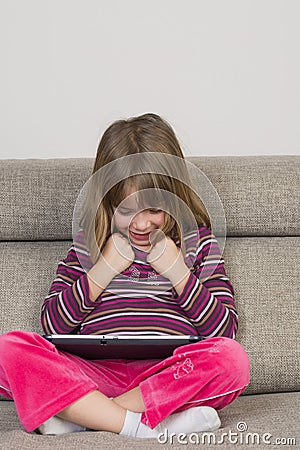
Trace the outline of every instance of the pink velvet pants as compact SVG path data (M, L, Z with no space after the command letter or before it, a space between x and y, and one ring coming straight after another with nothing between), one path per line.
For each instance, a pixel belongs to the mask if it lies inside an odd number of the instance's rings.
M220 409L225 407L244 391L250 381L248 356L242 346L234 340L222 337L211 338L192 344L177 348L172 356L163 360L88 360L57 350L54 345L35 333L19 331L14 331L0 335L0 394L14 400L19 419L26 431L31 432L48 419L56 414L91 391L98 390L109 397L115 397L137 386L140 387L145 406L145 410L141 420L152 428L173 412L177 412L194 406L205 405Z

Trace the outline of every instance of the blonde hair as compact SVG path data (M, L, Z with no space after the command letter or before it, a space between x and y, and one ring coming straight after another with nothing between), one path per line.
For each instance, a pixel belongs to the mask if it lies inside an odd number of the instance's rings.
M98 207L95 218L91 216L92 212L90 201L86 202L81 222L86 242L91 255L92 262L95 263L111 234L111 226L114 210L126 196L129 186L134 186L139 195L139 202L146 204L150 198L160 204L164 203L165 197L161 194L166 191L174 194L173 198L182 200L192 212L194 219L199 226L204 225L211 229L210 218L201 200L191 188L191 182L180 145L172 128L167 121L155 114L150 113L130 118L126 120L117 120L108 127L101 138L97 151L92 174L96 174L100 169L125 156L154 152L165 158L163 161L164 171L163 175L160 169L162 160L158 157L158 162L153 158L147 164L148 173L145 173L145 167L136 168L132 166L135 162L128 159L120 168L125 178L113 185L103 197ZM165 220L162 230L166 235L171 237L174 241L178 240L184 254L185 250L180 227L171 215L166 213ZM98 182L91 185L89 195L93 201L96 197L96 192L103 188ZM179 217L181 204L175 201L174 205L175 217ZM176 156L181 164L170 164L168 155ZM92 245L96 237L97 249Z

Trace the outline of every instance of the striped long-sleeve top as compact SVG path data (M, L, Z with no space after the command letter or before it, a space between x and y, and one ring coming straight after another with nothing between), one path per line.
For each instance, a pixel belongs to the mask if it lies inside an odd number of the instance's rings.
M90 301L87 271L92 265L87 248L77 240L71 246L65 259L59 262L55 278L42 305L41 320L44 333L105 334L127 334L179 335L186 334L199 335L205 338L220 336L235 338L238 322L234 299L234 289L225 271L224 263L217 240L208 228L201 226L196 231L185 236L186 251L185 262L190 270L190 275L182 292L179 296L170 281L157 273L147 261L147 252L134 247L135 259L127 269L113 279L96 301Z

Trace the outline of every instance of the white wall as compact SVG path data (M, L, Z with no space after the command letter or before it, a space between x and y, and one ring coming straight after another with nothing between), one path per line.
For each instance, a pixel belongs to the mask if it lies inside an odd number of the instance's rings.
M300 154L300 61L300 2L296 0L64 0L0 0L1 90L0 118L1 122L0 158L14 158L93 157L101 134L112 121L146 112L155 112L168 119L176 131L186 155L221 155Z

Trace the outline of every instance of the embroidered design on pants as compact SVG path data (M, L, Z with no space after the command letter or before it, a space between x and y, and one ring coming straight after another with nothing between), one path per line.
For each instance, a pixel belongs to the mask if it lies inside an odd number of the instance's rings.
M192 362L190 358L186 358L184 362L181 363L179 362L176 363L176 367L174 368L175 372L173 375L175 379L179 379L187 375L193 371L194 367Z

